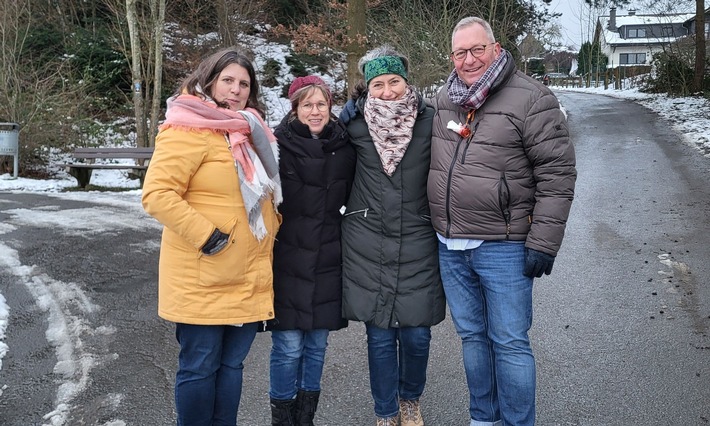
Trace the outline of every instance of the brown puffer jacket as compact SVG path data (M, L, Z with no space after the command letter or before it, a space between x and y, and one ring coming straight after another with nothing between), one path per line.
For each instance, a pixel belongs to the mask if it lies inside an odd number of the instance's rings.
M456 132L447 128L447 122L465 123L468 112L449 100L446 84L432 101L437 112L433 123L431 164L428 182L428 195L434 229L446 238L462 238L488 240L525 240L527 247L555 256L560 248L573 197L576 178L574 146L570 143L566 119L557 99L548 88L517 70L511 56L506 67L494 84L486 101L475 113L471 126L472 136L464 139Z

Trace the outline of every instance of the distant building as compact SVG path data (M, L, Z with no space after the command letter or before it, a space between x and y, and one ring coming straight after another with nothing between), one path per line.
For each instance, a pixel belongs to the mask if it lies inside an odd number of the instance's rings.
M705 35L706 43L710 36L710 7L704 11L705 17L704 22ZM694 14L693 17L686 22L685 25L689 30L689 34L696 34L696 18Z
M601 50L608 58L608 68L650 65L653 53L662 51L664 47L689 34L694 25L695 14L661 14L639 15L633 10L629 10L627 15L617 15L616 8L611 7L609 15L600 16L595 37L600 43Z

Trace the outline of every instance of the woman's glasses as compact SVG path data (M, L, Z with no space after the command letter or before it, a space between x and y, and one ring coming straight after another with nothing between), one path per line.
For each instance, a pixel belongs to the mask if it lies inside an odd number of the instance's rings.
M320 102L316 103L305 103L299 104L298 108L304 111L312 111L314 107L320 112L324 112L328 110L328 104L323 102Z

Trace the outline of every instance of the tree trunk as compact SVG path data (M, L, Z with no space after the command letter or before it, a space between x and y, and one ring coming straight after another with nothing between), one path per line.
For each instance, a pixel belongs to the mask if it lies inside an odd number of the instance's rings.
M145 108L142 96L143 86L141 76L141 48L140 37L137 20L136 0L126 0L126 16L129 32L131 51L131 70L133 83L132 87L136 132L136 146L141 147L148 146L148 141L146 137Z
M696 27L695 42L695 51L694 84L693 84L695 92L703 92L703 87L704 75L705 71L706 51L705 24L705 9L704 0L696 0L696 19L695 23Z
M218 32L220 36L223 46L230 46L235 45L236 41L232 33L230 24L232 8L230 6L231 2L224 0L219 0L214 3L216 10Z
M357 64L360 58L364 55L365 51L366 15L366 0L348 0L347 19L349 43L347 49L347 89L348 94L354 88L361 76L359 74Z
M154 66L153 91L150 125L150 130L148 133L148 146L155 146L155 137L157 132L160 113L162 86L163 56L163 39L165 15L166 4L165 0L157 0L157 12L154 23L155 61Z

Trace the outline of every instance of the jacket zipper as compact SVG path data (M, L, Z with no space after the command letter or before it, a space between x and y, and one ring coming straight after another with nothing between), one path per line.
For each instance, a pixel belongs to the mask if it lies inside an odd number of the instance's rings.
M510 203L510 190L504 173L502 173L500 178L499 195L499 201L501 212L505 222L506 226L506 239L508 241L511 230L511 215L509 207Z
M461 164L465 164L465 160L467 152L468 149L471 142L477 131L478 125L481 123L477 121L473 128L471 135L467 138L465 147L462 156L461 160Z
M460 138L458 142L449 168L447 181L446 194L446 233L445 237L450 239L451 217L450 209L451 199L451 182L454 168L458 154L463 138Z
M363 217L367 218L367 213L369 210L369 208L365 208L365 209L358 210L350 212L346 212L343 216L344 217L346 217L354 214L363 213Z
M453 172L458 154L463 138L460 138L458 142L453 156L451 161L447 179L446 198L446 231L445 238L450 238L451 218L450 208L451 200L450 201L451 193L451 183ZM468 113L465 125L468 126L475 117L475 110L471 109ZM474 130L468 139L469 143L475 132L475 128Z

